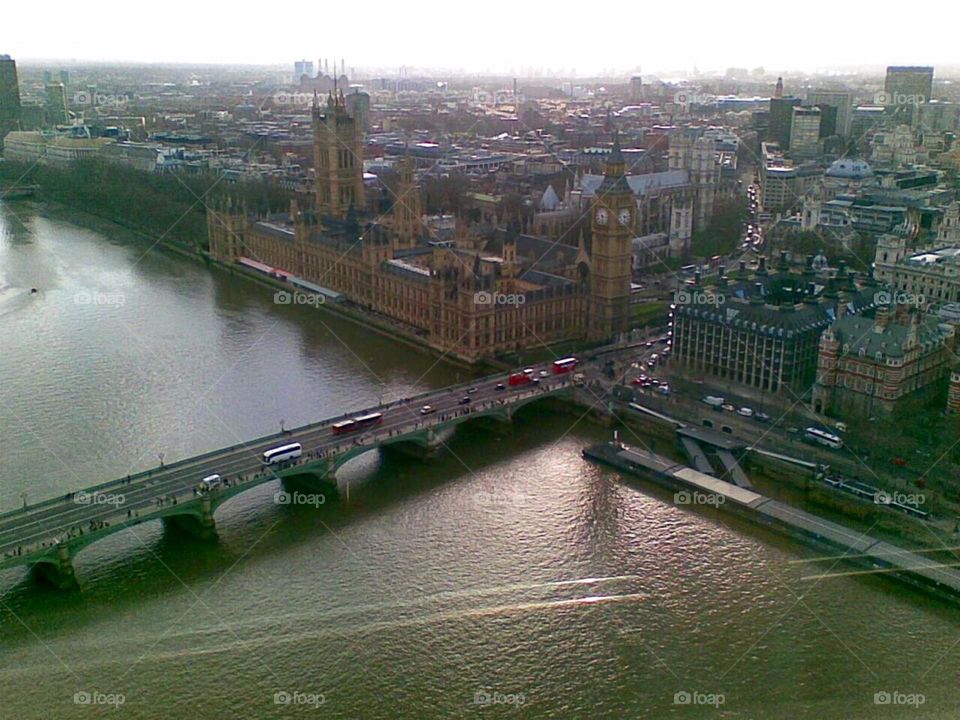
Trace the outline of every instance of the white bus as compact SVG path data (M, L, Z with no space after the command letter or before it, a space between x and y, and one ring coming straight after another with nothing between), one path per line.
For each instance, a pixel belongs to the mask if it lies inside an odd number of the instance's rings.
M300 457L302 454L302 446L298 443L293 443L268 450L263 453L263 463L266 465L283 462Z
M805 431L804 437L807 441L817 443L835 449L840 449L843 445L841 438L836 435L815 427L808 427Z

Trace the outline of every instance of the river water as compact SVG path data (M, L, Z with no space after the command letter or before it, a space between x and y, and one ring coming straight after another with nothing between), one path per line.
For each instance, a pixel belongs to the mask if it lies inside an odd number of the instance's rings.
M274 505L271 485L252 489L217 510L218 542L204 546L149 523L95 544L75 558L82 591L63 594L35 585L21 569L0 572L0 718L490 718L956 718L960 713L958 612L938 601L876 577L808 578L852 568L816 559L816 552L716 512L676 507L669 496L582 460L580 449L608 434L579 416L532 407L522 410L509 433L462 426L448 440L446 450L430 462L371 452L345 466L339 482L350 482L350 499L321 507ZM114 227L45 212L37 205L0 205L0 511L51 496L183 457L387 399L466 379L466 372L313 308L274 305L271 291L149 245Z

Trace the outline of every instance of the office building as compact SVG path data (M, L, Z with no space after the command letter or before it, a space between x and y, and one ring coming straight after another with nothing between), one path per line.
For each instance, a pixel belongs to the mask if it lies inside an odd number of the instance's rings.
M954 355L951 350L956 330L935 316L925 316L916 308L910 311L902 304L877 306L874 318L844 314L842 305L840 317L821 335L818 358L817 377L812 399L812 409L818 413L828 412L836 414L851 412L867 415L880 411L891 412L896 401L950 375Z
M777 143L782 150L788 150L790 146L790 136L792 121L792 113L794 107L801 105L801 99L794 97L780 97L770 99L769 126L768 139Z
M852 109L852 100L849 92L833 90L812 90L807 93L805 105L811 107L820 107L826 126L821 128L821 136L826 137L833 134L846 136L849 131ZM832 126L827 116L831 114L835 116ZM827 108L833 109L829 112Z
M817 107L802 107L798 106L792 108L789 155L797 160L811 160L819 156L821 152L821 110Z
M926 66L888 66L886 73L884 91L886 97L884 105L917 104L932 100L932 88L934 68Z
M16 63L9 55L0 55L0 144L5 135L9 132L19 129L21 117L21 107L19 86Z

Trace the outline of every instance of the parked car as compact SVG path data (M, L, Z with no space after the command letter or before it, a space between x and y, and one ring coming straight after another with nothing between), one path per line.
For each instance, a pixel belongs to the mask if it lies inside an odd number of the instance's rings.
M736 410L735 406L729 403L725 403L721 406L723 410L730 412L735 412Z
M747 407L742 407L737 410L737 414L741 416L749 418L754 416L754 412L751 408Z
M757 421L766 423L771 421L771 416L761 411L756 411L753 416Z

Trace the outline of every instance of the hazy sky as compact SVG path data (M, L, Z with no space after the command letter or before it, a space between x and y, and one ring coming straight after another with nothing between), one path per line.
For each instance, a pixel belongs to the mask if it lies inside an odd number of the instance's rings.
M763 66L769 71L869 65L959 63L956 42L960 10L951 2L869 4L847 0L808 0L788 3L754 0L739 2L581 2L516 0L389 2L286 1L263 3L169 0L98 6L47 0L41 8L22 1L4 3L0 28L0 51L22 59L41 58L199 63L290 63L297 58L345 58L349 67L443 67L511 72L535 66L585 75L608 69L643 71Z

